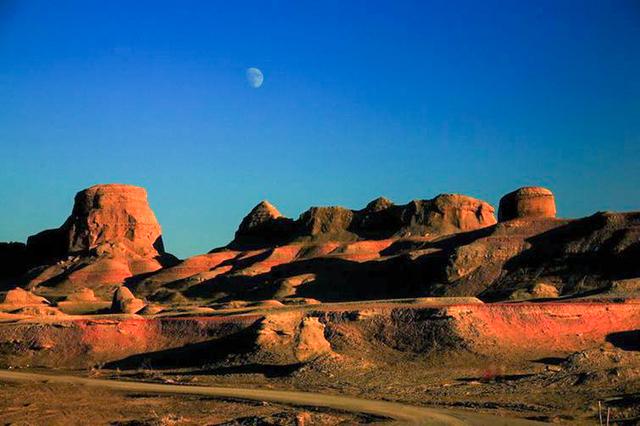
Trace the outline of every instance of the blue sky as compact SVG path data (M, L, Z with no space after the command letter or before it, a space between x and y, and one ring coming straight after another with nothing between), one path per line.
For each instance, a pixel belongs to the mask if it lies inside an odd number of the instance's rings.
M399 203L447 192L465 193L496 204L502 194L524 185L545 185L555 192L561 217L583 216L599 210L640 210L640 3L636 1L290 1L73 1L0 0L0 240L23 240L42 229L59 226L69 214L75 192L97 183L119 182L144 186L163 228L167 250L184 257L228 243L243 215L262 199L269 199L285 214L295 217L311 205L341 205L357 209L381 194ZM244 77L247 67L259 67L265 75L260 89L251 88Z

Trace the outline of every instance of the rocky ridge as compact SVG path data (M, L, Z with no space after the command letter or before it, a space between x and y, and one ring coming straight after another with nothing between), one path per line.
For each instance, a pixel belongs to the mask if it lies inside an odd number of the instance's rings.
M60 300L80 289L92 290L99 301L111 300L114 291L131 291L139 311L146 303L179 304L190 300L220 306L267 301L281 304L442 296L477 296L486 301L577 297L594 294L624 293L625 285L640 276L636 260L640 252L640 213L600 213L581 219L557 219L553 193L542 187L525 187L504 196L500 204L500 222L496 222L492 205L465 195L443 194L429 200L416 200L400 206L381 196L359 211L338 207L312 207L294 220L283 216L269 201L260 202L242 221L230 245L180 261L165 252L160 227L146 199L145 189L123 185L97 185L77 194L72 214L60 228L43 232L28 239L26 246L18 243L0 245L4 263L29 266L3 275L7 290L17 284L51 300Z
M312 207L301 214L297 220L283 217L275 207L265 200L259 203L243 220L236 233L235 239L227 246L231 249L252 249L269 247L297 242L377 240L395 237L423 237L433 235L440 235L473 230L495 224L494 208L484 201L458 194L441 194L433 199L427 200L415 200L405 205L396 205L384 197L374 200L361 210L351 210L340 206Z

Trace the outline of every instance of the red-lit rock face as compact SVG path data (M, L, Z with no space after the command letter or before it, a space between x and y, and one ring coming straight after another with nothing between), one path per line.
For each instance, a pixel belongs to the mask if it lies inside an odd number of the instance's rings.
M550 190L540 187L523 187L502 197L499 207L499 221L506 221L519 218L527 218L548 217L552 218L556 216L556 208L553 194Z

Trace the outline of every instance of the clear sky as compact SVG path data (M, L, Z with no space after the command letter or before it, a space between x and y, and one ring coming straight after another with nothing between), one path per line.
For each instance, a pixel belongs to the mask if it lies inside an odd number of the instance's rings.
M69 214L75 192L97 183L119 182L144 186L163 228L167 250L184 257L228 243L243 215L264 198L294 218L311 205L341 205L357 209L381 194L399 203L447 192L464 193L497 204L501 195L522 185L544 185L555 191L560 216L583 216L599 210L640 210L640 1L349 1L196 1L0 0L0 241L25 240L28 235L60 225ZM259 89L249 86L245 74L248 67L261 68L265 81Z

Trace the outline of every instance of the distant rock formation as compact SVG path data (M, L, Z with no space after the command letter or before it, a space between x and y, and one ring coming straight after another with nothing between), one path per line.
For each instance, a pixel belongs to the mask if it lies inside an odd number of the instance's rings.
M303 236L315 237L324 235L333 236L337 239L340 239L341 234L347 232L351 227L355 215L354 211L338 206L332 206L330 207L313 207L302 214L297 222L299 233Z
M123 185L99 185L78 193L71 217L61 227L30 238L26 246L20 243L0 244L2 267L15 277L10 279L0 273L1 290L22 286L36 294L58 301L67 296L94 303L93 292L101 299L118 289L114 296L114 312L140 312L145 303L130 293L156 303L185 304L192 298L223 304L294 303L305 300L334 301L445 296L477 296L486 301L517 299L568 297L606 291L624 295L636 292L640 271L640 212L600 213L581 219L555 219L554 195L545 188L525 187L504 196L500 204L500 223L496 223L493 206L465 195L443 194L429 200L415 200L400 206L381 196L359 211L338 207L312 207L294 220L283 216L272 204L263 200L242 221L230 245L179 262L163 250L160 227L146 200L144 189ZM9 299L25 296L14 292Z
M26 248L26 255L31 265L40 267L30 273L26 285L32 289L47 282L47 288L56 287L64 288L67 293L82 287L94 288L120 285L129 277L158 270L167 265L176 263L176 259L165 251L161 234L161 228L147 201L147 194L144 188L120 184L103 184L93 186L76 194L72 213L60 228L44 231L28 238Z
M149 206L145 189L131 185L113 184L94 185L78 193L75 197L75 201L71 215L60 228L45 231L30 237L27 242L27 250L37 257L47 257L52 258L77 254L85 254L94 250L97 254L110 253L121 255L131 254L143 257L154 257L165 253L161 235L161 228L153 212Z
M300 241L339 241L344 242L368 239L383 239L391 237L441 235L473 230L495 224L494 208L486 202L467 196L455 194L442 194L431 200L415 200L405 205L396 205L384 197L371 201L363 210L351 210L340 206L320 207L313 207L302 213L297 220L285 218L270 204L264 201L259 204L244 218L229 248L236 249L265 248Z
M498 216L500 222L521 218L554 218L556 215L556 207L553 193L548 189L541 187L523 187L502 197L500 201Z
M267 245L276 245L287 238L294 230L294 225L292 220L284 217L272 204L264 200L251 210L251 211L242 221L235 235L234 245L240 247L251 247Z

